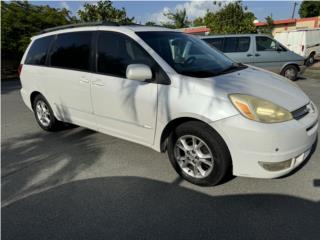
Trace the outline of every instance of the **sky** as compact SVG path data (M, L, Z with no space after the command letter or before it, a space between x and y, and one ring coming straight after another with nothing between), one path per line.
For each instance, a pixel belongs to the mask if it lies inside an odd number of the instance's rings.
M186 8L189 19L193 19L197 17L203 17L207 10L208 9L215 11L219 8L215 4L214 6L213 1L191 0L193 1L134 1L113 1L113 6L117 8L125 8L129 17L135 17L136 23L144 23L148 21L153 21L157 23L165 22L167 20L164 16L163 13L169 10L174 11L178 9ZM244 0L243 4L248 7L248 10L253 12L259 21L264 21L264 18L272 14L273 20L286 19L291 18L293 9L294 1L260 1L256 0L257 1ZM62 8L64 7L71 11L74 16L78 10L82 8L84 3L96 3L96 1L29 1L30 3L38 5L48 5L57 8ZM298 4L295 13L295 18L299 18L298 11L301 1L295 1Z

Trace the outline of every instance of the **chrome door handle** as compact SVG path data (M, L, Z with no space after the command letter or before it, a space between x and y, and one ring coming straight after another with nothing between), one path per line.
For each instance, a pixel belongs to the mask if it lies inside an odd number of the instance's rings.
M88 79L85 77L80 77L80 83L84 83L88 84L89 83L89 79Z
M260 56L260 54L255 54L256 57Z
M248 57L254 56L251 54L247 54L247 58Z
M92 81L92 85L97 86L104 86L104 85L103 81L99 79L96 79Z

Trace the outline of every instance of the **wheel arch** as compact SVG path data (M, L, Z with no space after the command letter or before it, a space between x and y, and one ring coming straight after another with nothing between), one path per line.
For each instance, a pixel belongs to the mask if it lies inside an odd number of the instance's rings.
M298 72L300 72L300 69L299 64L298 64L294 62L290 62L286 63L286 64L282 66L281 71L281 75L285 74L284 73L284 70L289 66L293 65L294 66L298 69Z
M170 134L176 127L182 124L190 121L194 121L206 124L209 128L213 129L224 141L226 143L224 139L219 132L215 129L209 124L211 122L207 119L199 118L192 116L194 117L190 117L189 116L185 117L178 117L169 121L163 129L161 133L160 142L160 152L165 152L167 148L167 141Z
M36 97L36 96L40 95L43 96L43 94L42 94L38 91L33 91L30 95L30 101L32 109L33 109L33 104Z

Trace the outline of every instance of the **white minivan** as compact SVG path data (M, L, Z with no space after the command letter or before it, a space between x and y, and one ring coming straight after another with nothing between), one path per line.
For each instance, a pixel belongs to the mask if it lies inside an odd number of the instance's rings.
M22 59L19 70L22 85L21 94L25 104L34 112L37 123L45 130L52 131L59 129L63 122L71 123L147 146L159 152L167 152L170 160L177 173L190 182L200 185L216 185L230 172L237 176L273 178L287 174L299 165L305 160L317 138L318 118L318 110L307 95L296 85L285 78L261 69L236 63L198 38L165 28L98 23L94 24L65 26L60 29L51 29L33 38Z
M320 28L315 29L304 29L275 33L275 39L292 51L304 57L309 65L313 64L315 59L320 57Z

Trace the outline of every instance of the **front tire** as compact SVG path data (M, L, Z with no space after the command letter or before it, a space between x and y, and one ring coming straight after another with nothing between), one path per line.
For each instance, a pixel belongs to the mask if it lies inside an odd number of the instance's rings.
M287 66L286 66L283 70L281 74L282 75L287 78L293 81L295 81L297 79L299 70L295 65L289 65Z
M186 180L194 184L204 186L209 186L216 185L221 182L223 178L227 175L231 167L231 157L228 149L225 143L218 133L211 128L211 127L204 123L196 121L190 121L178 126L170 135L168 141L168 148L167 146L169 160L178 174Z
M33 103L33 108L36 120L39 126L43 129L47 131L56 131L60 129L62 125L62 123L56 119L54 115L51 107L46 99L41 95L37 95L34 100Z

